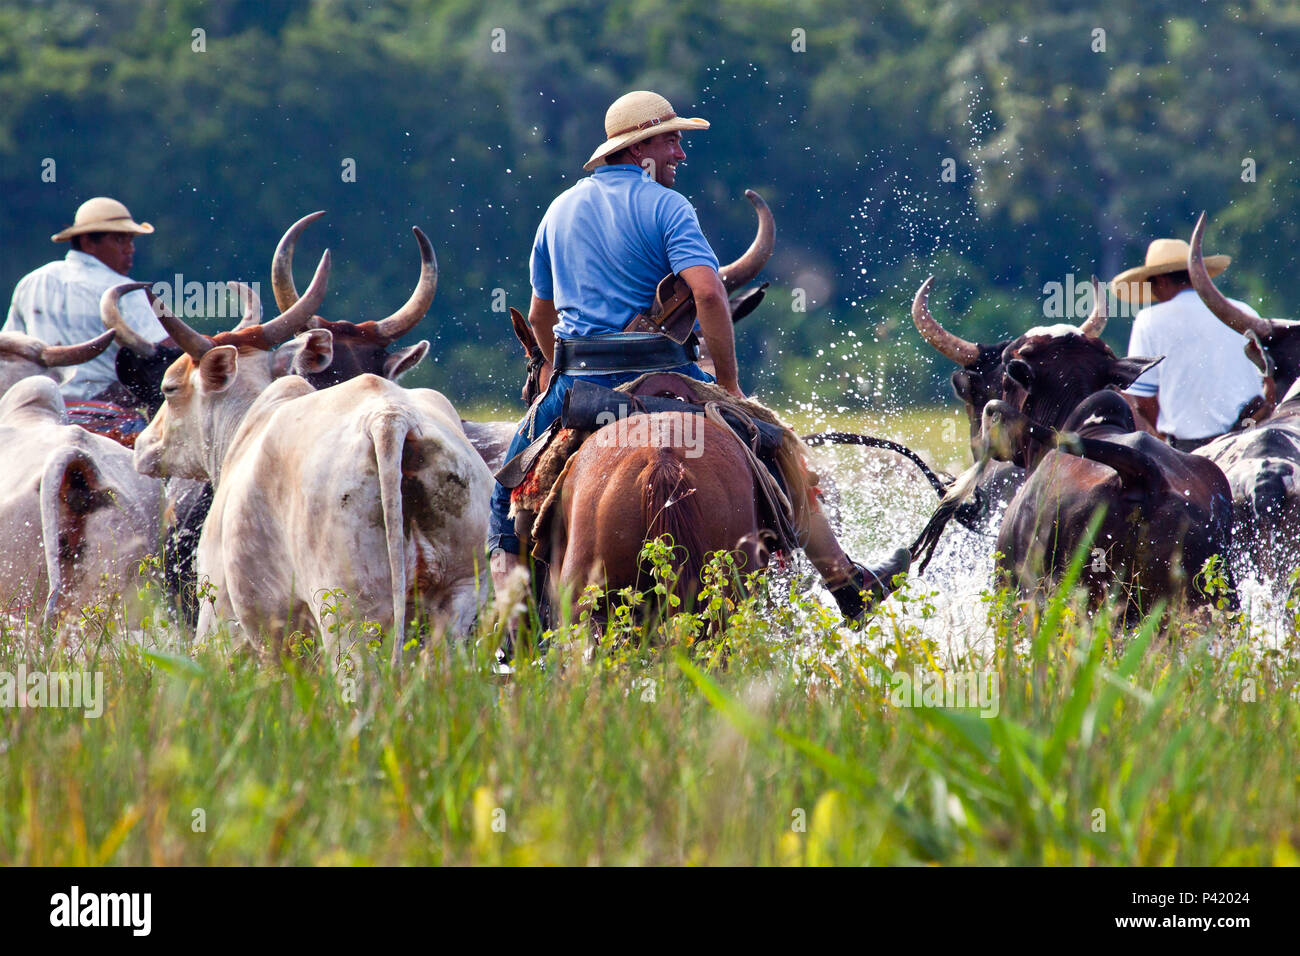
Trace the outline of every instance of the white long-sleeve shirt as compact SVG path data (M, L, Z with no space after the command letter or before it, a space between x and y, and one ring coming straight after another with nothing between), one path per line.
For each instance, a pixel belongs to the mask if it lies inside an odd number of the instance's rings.
M1129 356L1165 356L1164 360L1139 378L1126 392L1141 397L1159 396L1159 413L1156 427L1161 433L1182 439L1199 439L1224 433L1234 424L1243 403L1262 392L1259 369L1243 354L1247 339L1224 324L1211 313L1194 290L1185 289L1169 300L1140 309L1135 317L1128 350ZM1249 305L1230 299L1239 308L1252 315L1258 315Z
M91 340L105 331L100 312L100 298L107 289L133 280L111 269L96 257L76 250L69 250L64 259L51 262L22 278L15 289L6 321L0 331L25 333L52 345L67 345ZM91 399L117 380L114 363L119 346L115 342L95 359L75 367L75 373L60 387L65 400ZM121 314L128 325L149 341L160 341L168 335L152 312L144 290L130 292L119 300Z

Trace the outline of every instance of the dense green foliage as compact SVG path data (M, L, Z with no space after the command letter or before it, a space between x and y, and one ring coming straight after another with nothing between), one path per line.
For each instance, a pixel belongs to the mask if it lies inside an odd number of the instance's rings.
M870 402L944 397L947 363L927 356L905 315L912 291L926 273L939 273L935 311L970 337L991 337L1041 320L1043 283L1136 265L1155 235L1187 236L1200 208L1213 216L1208 245L1237 257L1226 286L1274 315L1300 313L1300 282L1293 269L1295 181L1300 14L1283 2L1101 4L884 0L866 6L837 0L538 1L178 0L0 2L0 233L4 246L0 291L52 256L48 238L90 194L115 194L159 231L138 244L136 277L267 280L270 254L282 229L308 210L329 210L304 243L300 271L328 244L337 262L326 317L377 318L402 303L416 276L412 223L432 235L444 278L422 333L434 339L436 360L416 376L457 398L509 402L517 392L518 356L504 313L492 311L494 288L525 306L529 241L549 200L574 180L601 135L605 105L628 88L661 89L683 114L709 117L713 130L691 136L679 186L694 202L722 259L736 256L753 232L744 187L763 191L778 215L778 253L767 274L778 288L739 336L746 384ZM808 291L809 312L790 310L794 287ZM1108 335L1122 347L1129 323L1117 320ZM56 182L41 181L45 157L57 161ZM356 160L356 182L342 181L343 159ZM1243 181L1243 159L1255 160L1256 181ZM954 159L955 182L942 180L944 158ZM193 51L195 28L205 29L205 52Z

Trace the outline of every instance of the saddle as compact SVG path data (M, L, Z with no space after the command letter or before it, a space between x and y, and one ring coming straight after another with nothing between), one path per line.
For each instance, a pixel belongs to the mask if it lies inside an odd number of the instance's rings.
M88 431L111 439L128 448L133 448L137 437L148 425L148 421L134 409L106 401L87 400L79 402L66 402L66 410L70 424L77 425Z
M654 300L645 312L637 314L625 328L625 332L653 332L663 334L679 345L687 343L693 334L697 317L692 291L686 281L679 274L669 274L658 282ZM770 283L764 283L730 299L731 317L734 325L755 309L762 301Z
M709 415L729 427L752 454L749 459L767 474L755 474L756 484L765 492L759 496L765 524L778 530L778 545L783 549L802 545L796 528L807 527L805 512L820 494L817 475L808 469L800 439L769 409L755 401L738 399L718 386L672 372L651 372L613 390L579 381L566 399L565 411L532 458L511 496L511 513L521 530L529 530L534 557L547 561L550 522L575 452L602 424L631 415L680 410ZM614 418L598 419L603 412Z

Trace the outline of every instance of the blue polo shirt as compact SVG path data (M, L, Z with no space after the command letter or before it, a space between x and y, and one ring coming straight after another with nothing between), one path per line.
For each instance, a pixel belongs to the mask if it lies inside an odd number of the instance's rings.
M602 166L554 199L538 228L531 255L531 284L536 297L553 300L559 316L554 334L569 338L623 331L634 315L651 305L658 282L665 276L699 264L718 269L718 260L701 231L693 205L682 195L646 177L636 164Z

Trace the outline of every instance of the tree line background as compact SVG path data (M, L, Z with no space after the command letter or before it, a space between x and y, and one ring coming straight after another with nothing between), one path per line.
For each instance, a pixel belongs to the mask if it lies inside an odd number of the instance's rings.
M405 301L418 272L412 224L430 234L442 270L437 300L417 334L434 340L432 358L406 382L443 389L453 400L508 405L517 397L522 359L494 290L526 310L530 240L549 201L584 174L580 166L603 137L603 111L618 94L643 87L664 93L680 114L708 117L712 130L688 135L677 187L692 200L722 262L736 257L753 237L754 217L742 191L755 187L772 205L779 227L768 301L738 329L744 386L845 407L946 400L949 364L924 347L907 317L912 294L926 274L938 274L933 310L955 332L987 342L1043 321L1043 284L1140 265L1150 238L1188 235L1201 208L1212 216L1207 249L1235 257L1223 286L1269 315L1300 316L1296 165L1300 9L1294 3L1070 2L919 0L534 0L528 4L477 0L106 0L0 3L0 294L7 299L20 276L66 250L48 241L86 197L112 194L158 231L138 241L134 279L259 280L270 310L270 254L286 226L316 208L329 214L306 233L297 258L300 289L326 244L335 252L326 318L378 319ZM1122 353L1131 322L1115 319L1106 336ZM55 160L55 181L42 181L45 159ZM343 179L344 160L355 161L355 183Z

